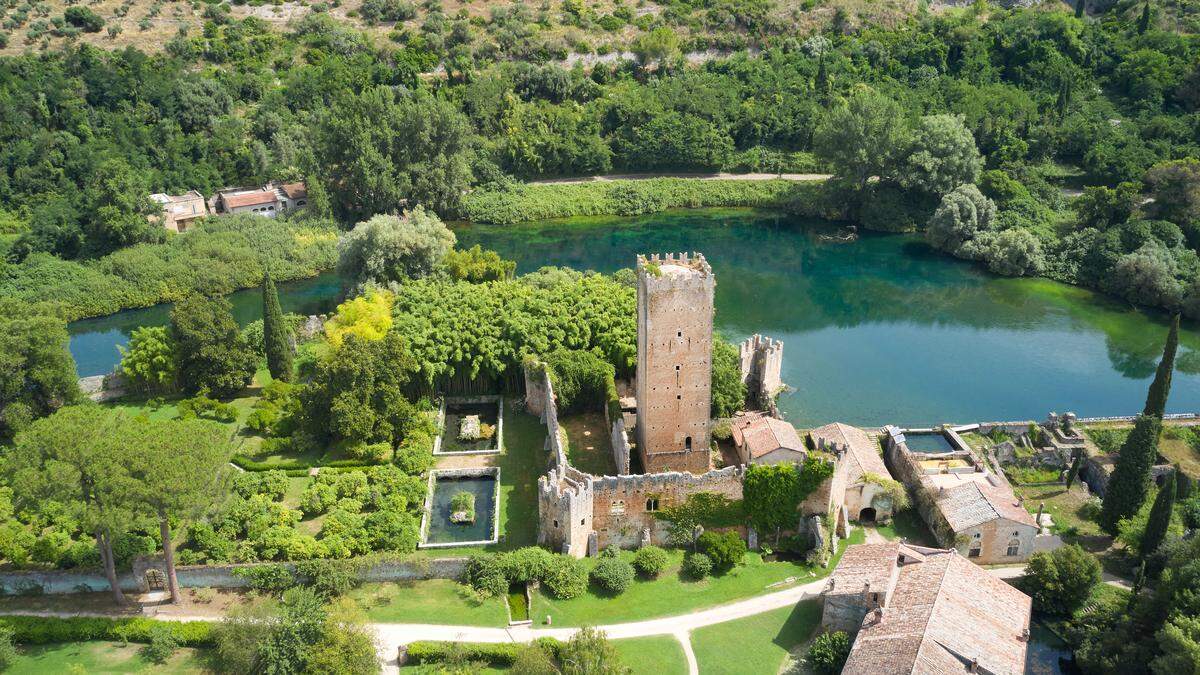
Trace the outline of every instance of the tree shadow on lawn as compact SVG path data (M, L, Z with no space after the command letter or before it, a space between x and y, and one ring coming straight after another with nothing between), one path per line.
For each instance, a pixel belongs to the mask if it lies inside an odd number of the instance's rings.
M821 615L820 605L814 600L798 602L772 641L776 645L789 652L798 645L809 639L819 624Z

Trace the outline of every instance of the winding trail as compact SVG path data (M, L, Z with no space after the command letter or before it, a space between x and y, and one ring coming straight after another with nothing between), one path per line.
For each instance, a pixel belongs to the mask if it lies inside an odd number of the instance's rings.
M557 178L527 181L528 184L542 185L559 184L568 185L595 182L609 182L619 180L646 180L658 178L686 178L704 180L739 180L762 181L772 180L809 181L825 181L832 177L832 174L801 173L746 173L742 174L736 173L716 172L714 173L672 173L636 174L614 174L578 177Z

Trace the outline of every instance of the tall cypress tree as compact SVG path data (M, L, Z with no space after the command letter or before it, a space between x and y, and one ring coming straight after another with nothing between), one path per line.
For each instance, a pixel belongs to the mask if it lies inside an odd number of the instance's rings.
M281 311L276 289L269 272L265 272L262 284L264 350L266 354L268 367L272 378L284 381L290 381L293 369L293 356L288 327L285 322Z
M1139 19L1137 30L1138 34L1144 34L1149 28L1151 16L1149 3L1148 0L1143 4L1143 11Z
M1139 544L1139 556L1143 561L1163 543L1169 527L1176 494L1176 479L1174 474L1169 474L1164 481L1163 487L1159 490L1151 509L1145 530Z
M1162 422L1158 417L1142 415L1138 417L1132 430L1120 449L1115 468L1108 482L1103 501L1100 519L1102 528L1111 534L1116 534L1119 521L1136 513L1144 503L1149 487L1151 468L1157 455L1157 442L1160 434Z
M1172 319L1164 348L1163 355L1156 371L1155 377L1150 386L1143 415L1154 416L1160 418L1164 417L1167 400L1169 395L1178 342L1178 334L1180 322L1180 317L1177 313Z
M1075 18L1082 18L1084 14L1085 10L1085 0L1077 0L1075 7Z

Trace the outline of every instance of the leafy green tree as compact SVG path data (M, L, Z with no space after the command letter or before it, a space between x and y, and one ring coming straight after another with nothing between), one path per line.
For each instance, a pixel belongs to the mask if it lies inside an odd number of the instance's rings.
M1100 520L1102 527L1111 534L1117 534L1119 521L1137 513L1145 500L1149 488L1151 468L1157 455L1157 443L1161 430L1162 421L1158 417L1142 415L1136 419L1134 427L1120 448L1115 468L1108 482L1102 505Z
M1154 217L1170 221L1180 225L1200 220L1200 160L1191 158L1157 163L1147 171L1144 182L1154 200L1146 205Z
M560 652L559 659L563 675L627 675L631 671L621 663L620 657L613 646L608 642L606 634L602 631L585 626L575 633Z
M1169 394L1179 338L1180 314L1175 314L1172 318L1164 346L1163 354L1148 392L1146 404L1142 414L1162 418L1165 414L1166 405Z
M445 253L444 264L447 272L452 279L478 283L511 279L515 274L516 262L502 259L496 251L484 250L477 244L466 250L451 249Z
M1085 0L1076 0L1074 12L1074 16L1077 18L1083 18L1085 11Z
M230 474L229 461L230 455L228 434L221 425L201 420L154 420L138 418L131 421L129 445L130 457L129 476L133 480L134 500L157 518L167 571L168 588L173 604L181 601L177 577L171 524L197 519L221 500L228 493Z
M1142 535L1138 549L1138 555L1143 560L1156 551L1166 538L1171 522L1176 492L1176 482L1174 474L1168 474L1162 488L1158 492L1154 501L1145 530Z
M455 243L455 236L434 213L419 206L401 216L379 215L358 224L339 243L338 272L358 286L370 282L381 284L424 277L438 268Z
M962 257L978 260L984 263L994 273L1009 276L1037 275L1045 269L1047 262L1040 243L1037 237L1024 228L1016 227L997 232L991 231L980 232L972 239L964 243L957 253Z
M807 660L810 667L817 673L821 675L836 675L841 672L850 652L852 644L848 634L843 631L833 631L820 634L814 640L807 653Z
M713 341L712 352L711 395L711 414L715 417L728 417L746 407L747 389L741 377L738 348L717 335Z
M143 326L133 330L127 347L118 347L122 354L120 369L133 387L150 392L166 392L174 390L178 385L179 370L177 352L166 327L160 326Z
M891 98L865 87L857 90L845 101L832 109L817 128L814 139L814 149L817 155L831 166L836 176L862 193L870 179L876 176L884 178L892 176L897 166L898 159L907 145L909 131L901 107Z
M632 51L640 64L644 67L652 65L660 65L674 60L680 53L680 41L678 36L670 27L660 26L650 31L639 35L631 46Z
M632 564L639 573L649 578L655 578L664 570L669 562L669 556L665 550L657 546L647 545L639 549L635 554Z
M416 369L414 360L405 347L403 339L394 332L389 332L382 340L370 341L351 336L327 358L321 361L313 378L301 391L299 396L304 414L304 427L316 438L343 441L352 444L367 444L387 442L394 446L420 425L423 419L413 404L405 398L405 391Z
M269 273L264 273L262 286L263 306L263 339L268 368L273 379L289 382L292 378L293 364L292 337L290 327L283 317L275 285Z
M39 420L18 435L6 459L4 470L18 508L27 508L51 500L62 504L71 518L76 519L82 528L94 536L103 568L115 601L125 605L125 597L118 583L113 545L115 539L129 530L133 523L135 506L134 491L126 460L130 446L127 420L95 405L68 406L49 417Z
M1122 182L1115 189L1104 186L1089 186L1084 189L1083 193L1071 203L1071 207L1077 214L1077 227L1091 227L1103 229L1122 224L1129 219L1141 198L1138 184L1130 182Z
M1096 557L1076 544L1070 544L1051 551L1040 551L1031 556L1022 585L1031 596L1037 609L1051 614L1068 615L1080 607L1086 601L1095 585L1100 582L1101 574L1100 564Z
M72 6L67 8L64 14L64 18L68 24L79 28L86 32L99 32L105 23L104 19L89 8L81 6Z
M604 557L594 566L590 574L591 580L603 590L615 595L623 593L634 580L635 574L633 566L628 562L617 557Z
M944 196L927 226L926 235L927 241L936 248L957 254L966 243L981 233L991 229L996 212L995 204L981 193L975 185L963 185L955 188Z
M1151 20L1151 14L1149 2L1147 1L1143 3L1143 9L1138 21L1137 30L1138 34L1144 34L1149 28Z
M78 402L82 397L78 387L75 363L68 349L69 338L64 321L40 307L14 300L0 299L0 440L10 438L34 420L49 414L63 406Z
M1151 671L1157 675L1171 675L1200 672L1200 617L1182 615L1171 618L1156 635L1160 654L1149 664Z
M362 219L373 215L399 212L405 204L422 206L439 213L451 213L456 209L471 179L469 161L472 132L467 118L448 101L423 94L413 95L399 94L390 87L379 86L343 96L318 117L315 130L314 153L337 212L351 219Z
M229 301L223 298L207 298L197 295L191 295L178 302L171 312L171 322L168 333L177 350L181 383L185 392L192 394L205 390L217 397L232 395L250 383L257 365L253 350L245 342L232 315Z
M308 196L305 214L310 218L327 220L333 217L332 206L329 193L324 184L317 177L309 175L305 180Z
M134 243L157 240L164 232L161 227L150 222L148 216L158 211L148 197L149 192L142 177L123 160L109 160L100 164L90 175L83 197L85 203L83 229L87 240L86 250L93 255L101 255Z
M982 161L973 136L964 123L962 117L954 115L929 115L921 118L913 131L911 143L899 176L900 184L908 188L920 190L935 196L942 196L961 185L978 183Z

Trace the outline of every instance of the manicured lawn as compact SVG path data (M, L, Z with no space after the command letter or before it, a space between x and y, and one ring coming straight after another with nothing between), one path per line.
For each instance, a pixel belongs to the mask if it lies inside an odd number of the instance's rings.
M595 475L617 475L616 466L612 455L611 436L603 414L598 412L593 412L566 416L559 419L568 436L568 460L572 466L582 471Z
M655 636L610 641L621 658L621 663L631 669L632 673L656 675L685 675L688 671L687 662L681 645L675 638L668 636Z
M528 413L511 398L505 401L504 440L504 450L497 460L501 470L501 482L500 541L496 548L508 550L536 544L538 516L537 495L537 479L546 472L545 429L537 417Z
M469 588L451 580L436 579L414 582L366 583L349 595L363 607L371 622L390 623L422 623L483 626L505 626L508 620L503 598L474 599Z
M750 673L777 674L790 651L807 640L819 625L821 612L817 599L809 599L792 606L740 619L701 628L692 633L691 642L701 674Z
M1027 510L1036 514L1039 504L1044 504L1044 511L1050 514L1055 524L1054 531L1060 534L1074 534L1078 536L1089 537L1104 535L1095 519L1098 514L1097 502L1089 498L1089 492L1077 480L1068 493L1062 485L1036 486L1025 486L1015 485L1014 490L1018 496L1024 497L1024 504Z
M889 540L901 539L914 545L936 547L938 543L926 525L915 508L910 508L895 515L889 525L877 525L876 529L883 536Z
M540 591L533 596L533 618L536 624L542 625L547 614L551 615L554 626L600 625L682 614L785 588L770 585L794 576L796 583L804 583L826 575L827 569L815 570L807 565L790 562L764 563L758 553L749 553L744 564L723 575L695 581L682 577L679 570L683 551L671 550L671 565L657 579L650 581L638 579L621 595L615 598L600 593L593 589L579 597L569 600L556 599ZM862 528L856 528L849 543L861 543L864 539ZM631 559L633 552L625 551L622 555ZM588 560L589 567L596 561Z
M118 643L97 641L25 647L19 649L19 656L5 672L12 674L41 675L47 673L61 674L73 672L100 673L142 673L175 674L211 672L206 667L205 652L193 649L180 649L167 663L160 665L148 662L139 655L141 645L132 643L124 646Z

